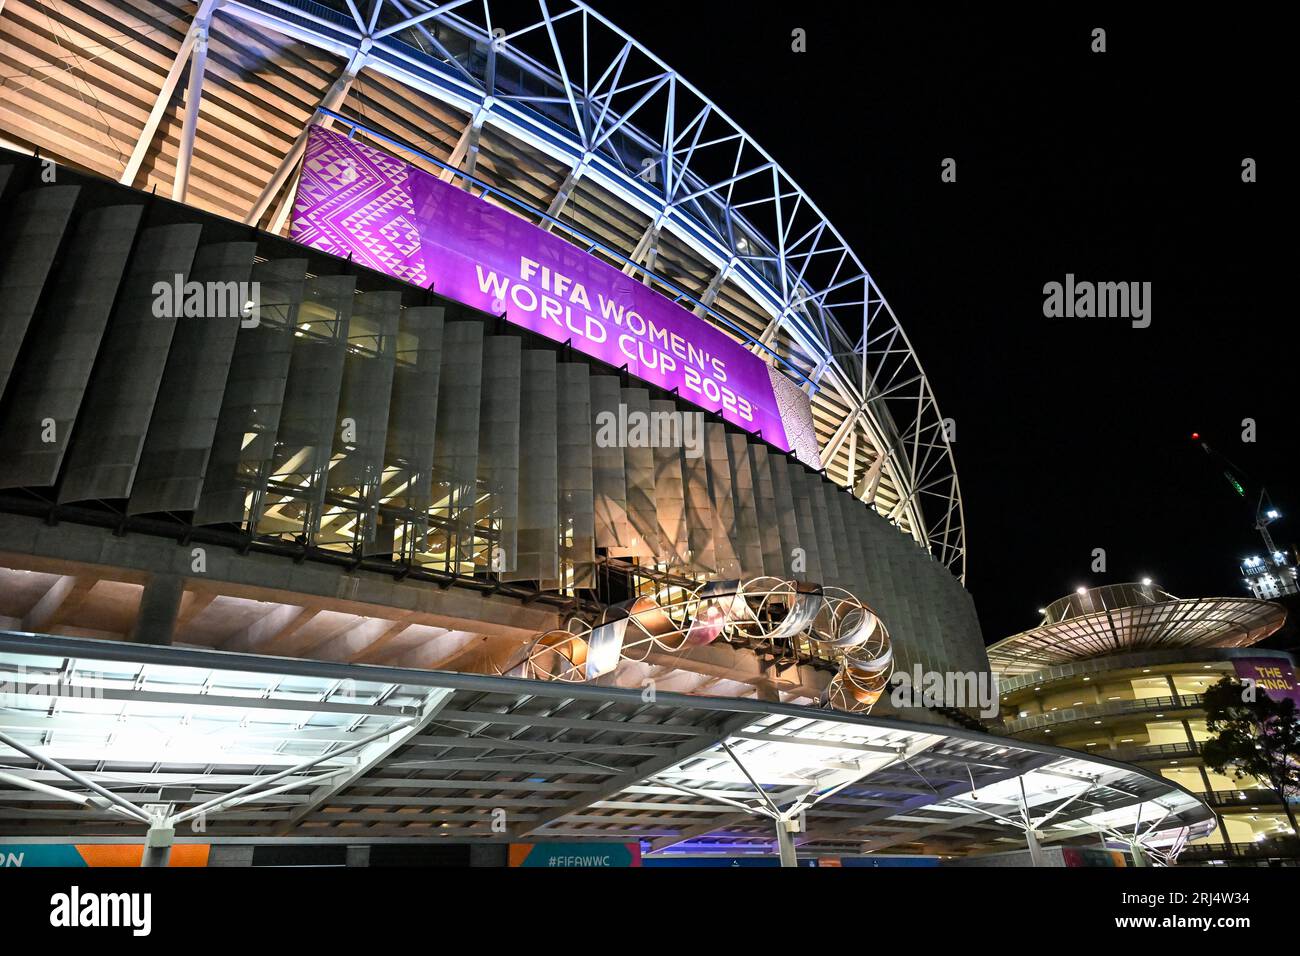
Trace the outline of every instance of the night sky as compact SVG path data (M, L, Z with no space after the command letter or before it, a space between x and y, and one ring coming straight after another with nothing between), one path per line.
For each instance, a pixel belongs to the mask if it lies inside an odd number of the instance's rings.
M1177 596L1243 595L1236 562L1264 549L1253 527L1254 504L1239 499L1189 435L1197 430L1269 494L1286 517L1272 528L1280 546L1292 542L1300 520L1292 374L1297 338L1293 232L1276 225L1295 203L1294 158L1280 148L1295 105L1283 101L1286 32L1260 15L1144 24L1128 13L1077 13L897 12L885 5L803 4L780 15L733 3L666 3L599 7L729 112L799 181L853 245L898 314L927 370L945 416L953 418L968 533L969 580L989 642L1038 623L1037 608L1079 586L1134 580L1146 575ZM1152 282L1152 325L1138 330L1122 319L1048 319L1043 316L1043 285L1071 272L1080 280ZM1241 182L1242 158L1258 161L1258 183ZM1091 30L1107 29L1107 53L1091 53ZM940 162L957 159L957 183L941 183ZM808 53L791 52L791 30L807 30ZM1091 572L1093 548L1106 548L1108 573ZM1257 422L1257 442L1242 443L1242 419Z

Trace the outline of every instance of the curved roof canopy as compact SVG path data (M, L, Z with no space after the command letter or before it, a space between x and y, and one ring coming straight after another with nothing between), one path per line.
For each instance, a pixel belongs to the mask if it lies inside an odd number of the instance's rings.
M1152 585L1134 583L1083 589L1049 605L1039 626L999 641L987 648L992 671L1001 676L1029 674L1052 666L1119 653L1151 649L1245 647L1260 642L1283 625L1287 613L1280 605L1248 598L1214 598L1180 599Z

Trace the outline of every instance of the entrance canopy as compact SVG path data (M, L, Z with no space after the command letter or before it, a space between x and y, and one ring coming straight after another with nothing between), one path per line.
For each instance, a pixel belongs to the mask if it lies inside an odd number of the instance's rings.
M774 821L804 853L902 852L957 854L1022 847L1029 828L1041 843L1115 838L1156 847L1177 845L1214 827L1210 810L1184 789L1141 770L1054 749L967 731L772 703L419 670L297 660L0 631L0 834L9 837L141 837L163 807L179 842L224 838L303 838L350 841L640 841L647 853L774 852Z

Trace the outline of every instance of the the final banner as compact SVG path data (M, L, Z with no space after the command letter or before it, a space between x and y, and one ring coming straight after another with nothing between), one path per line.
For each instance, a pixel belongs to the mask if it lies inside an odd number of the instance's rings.
M1239 679L1254 681L1257 688L1276 700L1289 699L1300 709L1300 690L1297 686L1295 671L1289 662L1282 658L1258 658L1233 658L1234 668Z
M767 364L717 328L614 267L504 209L380 151L315 126L310 132L293 212L292 238L309 246L344 257L435 291L559 342L571 342L575 349L686 398L788 452L791 448Z

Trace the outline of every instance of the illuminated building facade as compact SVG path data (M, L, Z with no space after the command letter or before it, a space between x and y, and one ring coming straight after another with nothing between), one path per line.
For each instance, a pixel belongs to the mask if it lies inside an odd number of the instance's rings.
M5 280L26 293L5 329L4 432L17 449L0 472L11 627L357 662L502 673L518 666L526 643L579 617L589 625L641 596L669 606L707 582L796 581L849 592L883 624L898 666L987 671L977 618L965 589L961 501L946 432L927 379L880 289L808 195L711 101L591 8L375 2L364 12L348 3L94 1L84 14L19 0L6 4L0 32L32 79L7 90L0 117L4 143L48 161L5 163L12 238ZM678 654L685 667L624 658L616 684L812 702L827 698L844 654L785 647L761 654L743 641ZM698 447L602 437L602 415L691 427L701 413Z
M664 854L705 841L760 852L966 852L1003 844L1009 806L1068 843L1123 829L1156 809L1168 822L1140 839L1174 848L1211 823L1203 804L1161 778L1104 761L960 730L937 711L891 714L882 690L892 667L987 675L988 663L965 577L966 539L948 428L906 334L865 267L808 194L725 113L640 44L581 2L527 5L331 0L92 0L81 6L7 0L0 37L24 75L0 99L0 203L7 240L0 254L0 654L12 707L0 736L13 767L4 830L76 837L158 832L211 815L211 833L304 839L619 840Z
M1017 740L1043 742L1143 767L1200 796L1216 812L1218 831L1188 845L1180 858L1187 862L1218 860L1257 861L1294 854L1285 841L1290 826L1275 794L1256 782L1238 780L1205 766L1200 746L1209 738L1202 694L1223 677L1256 680L1259 692L1296 697L1295 662L1289 653L1254 646L1282 627L1287 613L1279 605L1241 598L1179 599L1148 583L1087 588L1047 606L1041 625L990 646L990 663L998 676L1004 731Z
M1300 590L1297 586L1297 568L1295 558L1284 551L1277 550L1265 557L1254 555L1243 560L1240 569L1243 581L1254 597L1265 600L1283 597L1297 594Z

